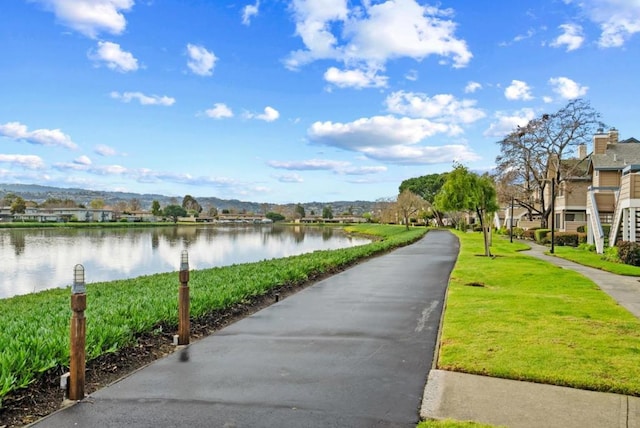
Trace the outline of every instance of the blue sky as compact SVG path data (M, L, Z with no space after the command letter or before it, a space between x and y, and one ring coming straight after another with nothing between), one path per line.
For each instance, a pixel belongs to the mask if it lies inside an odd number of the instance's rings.
M496 142L513 129L544 113L553 113L577 96L589 100L607 125L619 128L621 138L640 137L637 105L640 95L637 73L640 60L640 6L639 0L499 0L490 4L478 1L346 0L3 0L0 12L0 182L35 184L181 196L188 195L278 203L393 198L402 179L451 170L454 160L480 172L492 169L498 150Z

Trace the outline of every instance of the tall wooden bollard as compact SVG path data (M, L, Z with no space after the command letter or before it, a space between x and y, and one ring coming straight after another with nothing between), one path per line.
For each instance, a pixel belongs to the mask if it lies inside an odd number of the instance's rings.
M84 267L79 264L74 267L74 282L72 286L71 307L72 311L72 315L70 323L70 367L68 391L68 398L71 400L83 400L85 393L85 354L86 332L86 320L84 312L86 308L86 292L84 278Z
M188 252L184 249L181 254L181 262L179 276L180 285L179 288L179 311L178 341L178 345L185 345L189 344L190 336L190 329L189 288L188 284L189 278L189 273Z

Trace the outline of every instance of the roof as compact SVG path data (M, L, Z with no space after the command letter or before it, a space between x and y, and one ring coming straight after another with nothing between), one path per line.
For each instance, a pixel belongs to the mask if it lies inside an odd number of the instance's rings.
M590 159L593 169L617 169L621 170L626 166L632 164L640 164L640 141L634 138L629 138L629 139L613 144L608 144L605 154L592 154Z
M573 159L565 159L561 161L561 171L565 171L566 175L572 178L585 178L587 174L588 170L588 163L587 159L579 159L575 158Z

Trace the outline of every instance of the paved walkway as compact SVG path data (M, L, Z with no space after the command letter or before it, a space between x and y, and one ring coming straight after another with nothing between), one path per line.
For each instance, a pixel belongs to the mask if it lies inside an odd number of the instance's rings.
M421 417L425 419L441 419L470 420L483 423L514 428L591 428L640 428L640 398L568 388L436 370L432 370L429 375L421 410ZM593 281L621 305L640 318L640 278L622 276L583 266L561 258L544 254L549 248L526 241L531 248L529 254L564 268L577 271Z
M78 403L37 422L38 427L372 427L415 427L426 380L432 362L447 283L458 253L456 237L445 231L432 231L417 243L369 260L318 283L175 353L92 395Z

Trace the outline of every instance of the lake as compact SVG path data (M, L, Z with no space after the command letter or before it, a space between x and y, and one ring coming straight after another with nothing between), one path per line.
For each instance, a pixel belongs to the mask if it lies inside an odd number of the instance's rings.
M36 292L51 288L65 287L73 283L73 269L76 264L82 264L85 269L85 278L87 283L129 278L145 275L179 270L181 252L186 249L189 254L189 265L192 270L279 258L320 250L343 248L366 244L370 240L360 237L347 236L340 228L272 225L262 226L176 226L162 227L116 228L92 228L0 229L0 298Z

